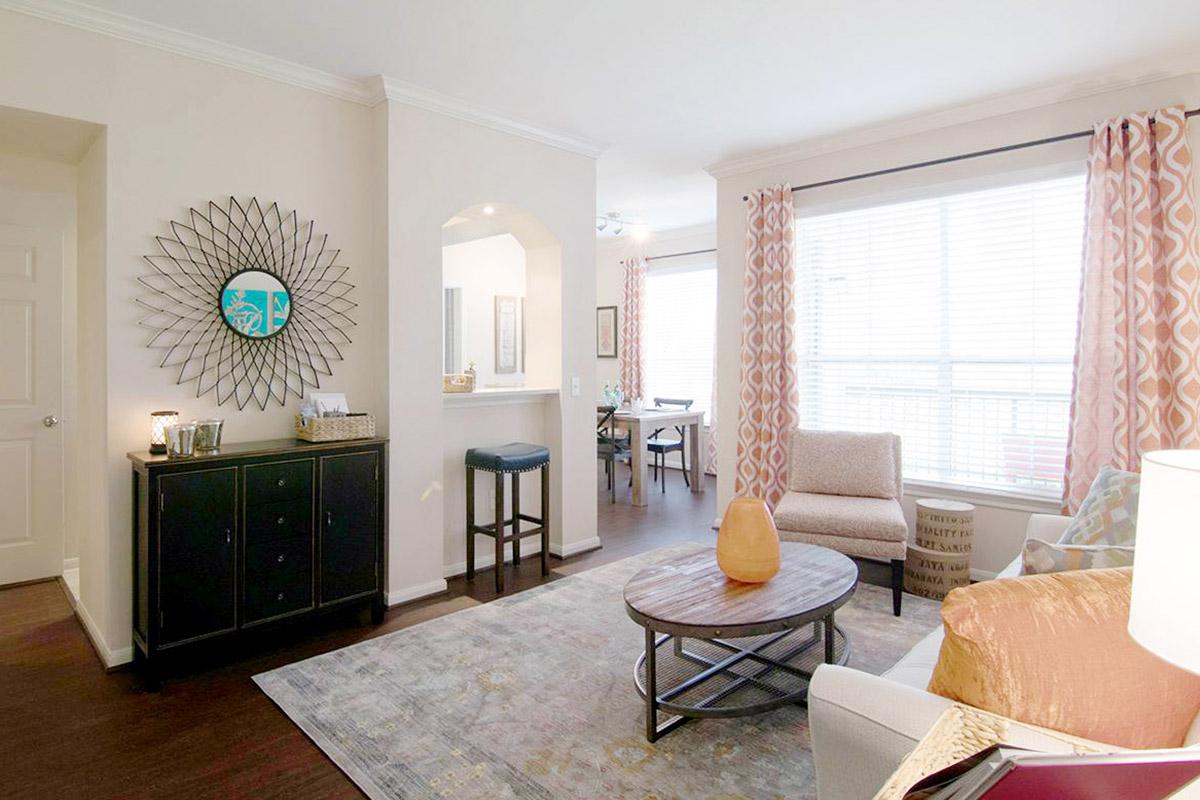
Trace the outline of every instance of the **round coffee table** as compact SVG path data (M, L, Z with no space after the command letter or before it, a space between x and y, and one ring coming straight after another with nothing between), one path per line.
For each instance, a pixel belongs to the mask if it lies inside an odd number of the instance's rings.
M635 684L646 705L646 737L652 742L691 718L746 716L805 701L812 673L820 663L847 663L850 641L834 621L834 612L850 598L856 587L858 568L849 558L832 550L814 545L781 542L781 570L766 584L746 584L727 578L718 568L714 549L705 549L643 569L627 583L624 594L628 616L645 628L645 651L634 667ZM672 716L659 724L659 711Z

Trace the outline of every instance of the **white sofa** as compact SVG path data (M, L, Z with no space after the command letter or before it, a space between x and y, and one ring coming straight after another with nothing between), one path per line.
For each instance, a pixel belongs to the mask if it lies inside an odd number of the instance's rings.
M816 671L810 687L808 705L819 800L870 800L952 701L925 691L938 657L943 636L941 626L918 643L884 675L876 676L846 667L823 665ZM1026 536L1056 542L1071 519L1067 517L1034 514L1029 520ZM1062 752L1067 748L1062 741L1021 728L1011 744L1053 752ZM1019 556L996 577L1019 575L1021 560Z

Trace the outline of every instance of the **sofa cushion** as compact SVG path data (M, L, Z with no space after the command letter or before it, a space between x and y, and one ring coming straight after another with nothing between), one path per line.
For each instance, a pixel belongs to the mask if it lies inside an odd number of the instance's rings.
M1033 538L1025 540L1022 556L1022 574L1041 574L1073 570L1132 566L1134 557L1134 547L1095 545L1054 544Z
M1132 568L1075 571L987 581L951 591L941 607L945 636L928 691L1024 722L1131 749L1180 747L1200 706L1200 678L1159 659L1138 645L1127 632Z
M786 492L777 505L773 515L778 529L852 538L870 539L894 542L907 540L908 529L901 506L896 500L867 497L854 497L803 492Z
M1136 521L1140 483L1140 476L1136 473L1122 471L1106 466L1100 469L1079 509L1058 542L1065 544L1134 546L1136 537Z
M885 678L907 686L924 690L928 686L938 659L944 635L944 629L940 626L921 640L893 666L883 674Z
M888 433L859 433L795 430L791 436L788 489L797 492L893 499L900 497L898 489L898 438Z

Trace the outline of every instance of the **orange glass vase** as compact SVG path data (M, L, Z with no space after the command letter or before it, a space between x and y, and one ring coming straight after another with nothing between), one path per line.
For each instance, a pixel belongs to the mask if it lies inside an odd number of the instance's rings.
M765 583L778 572L780 567L780 549L778 533L771 513L764 501L758 498L742 497L733 499L727 507L719 530L717 544L717 561L720 568L728 577L741 582L754 583Z

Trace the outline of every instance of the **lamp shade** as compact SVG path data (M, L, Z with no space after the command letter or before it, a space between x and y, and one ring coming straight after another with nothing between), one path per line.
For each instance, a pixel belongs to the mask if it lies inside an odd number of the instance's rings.
M1200 450L1162 450L1143 455L1137 521L1137 538L1128 631L1139 644L1166 661L1194 673L1200 673L1200 582L1197 572L1200 567Z

